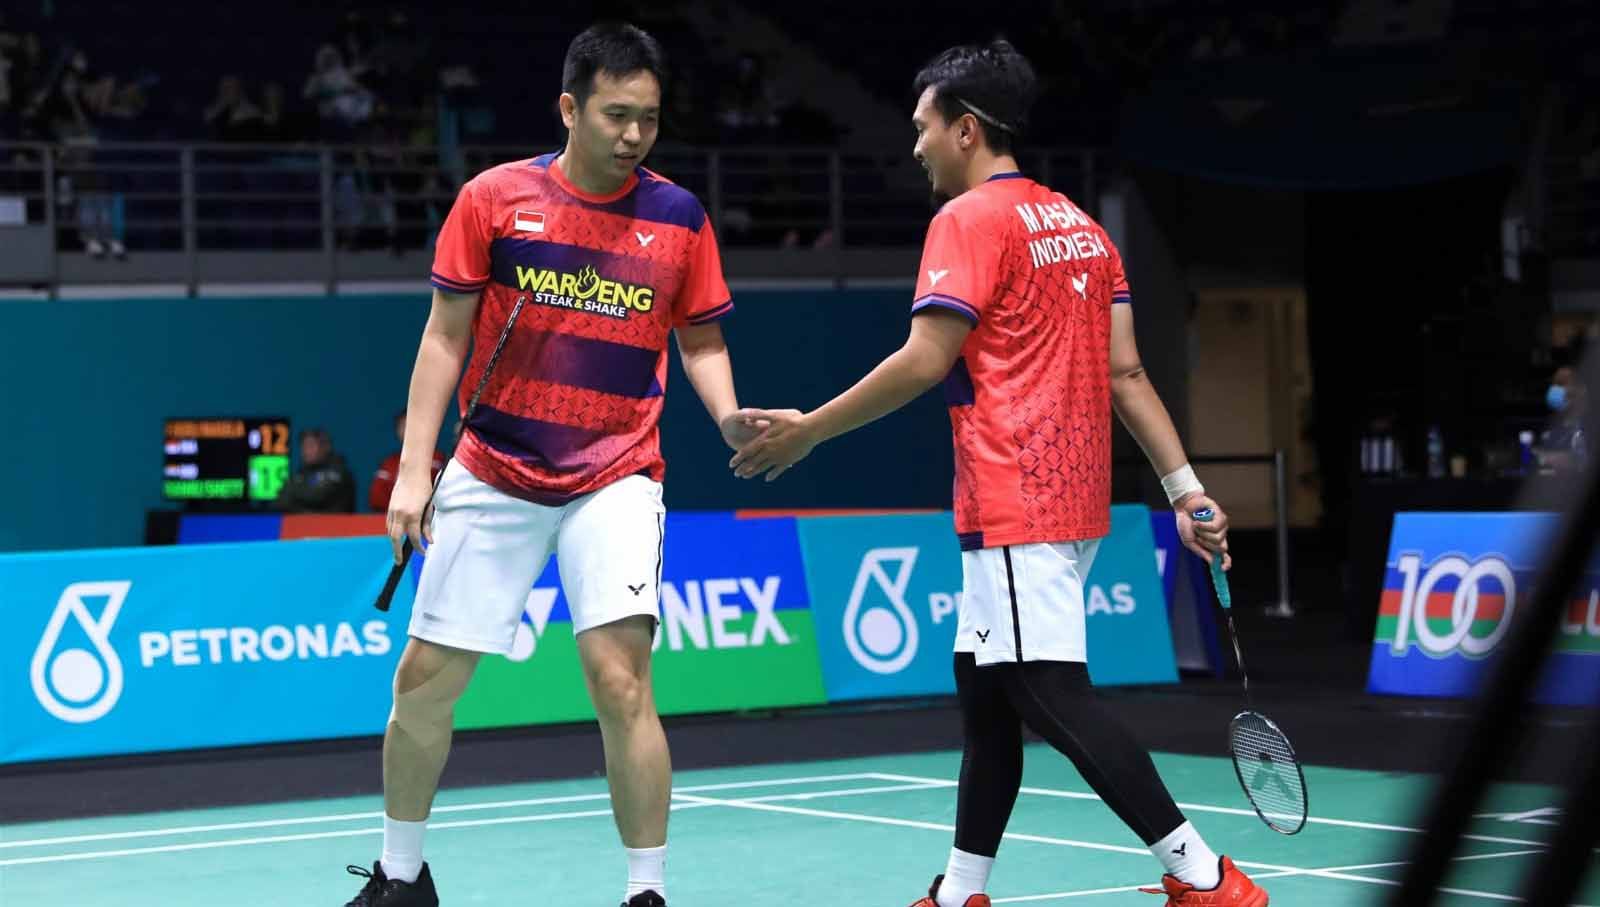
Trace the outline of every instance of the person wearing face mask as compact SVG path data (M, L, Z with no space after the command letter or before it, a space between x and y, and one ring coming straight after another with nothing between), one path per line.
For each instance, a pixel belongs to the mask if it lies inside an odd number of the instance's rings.
M1563 366L1554 372L1546 392L1546 404L1554 414L1553 422L1541 437L1537 452L1541 468L1546 471L1561 471L1581 467L1587 460L1587 392L1575 369L1569 366Z

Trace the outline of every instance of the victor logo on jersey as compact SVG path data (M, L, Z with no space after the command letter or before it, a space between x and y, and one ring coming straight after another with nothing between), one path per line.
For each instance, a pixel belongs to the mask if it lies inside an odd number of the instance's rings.
M605 278L591 264L576 273L518 265L516 269L518 289L532 292L531 300L539 304L626 320L632 312L648 313L653 309L654 288Z

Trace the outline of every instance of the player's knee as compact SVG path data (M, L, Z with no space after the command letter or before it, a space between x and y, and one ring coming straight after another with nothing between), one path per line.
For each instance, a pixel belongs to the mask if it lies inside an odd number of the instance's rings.
M409 737L427 748L448 740L453 722L453 707L470 678L476 659L469 654L435 651L428 656L409 651L396 670L394 685L394 698L390 722Z
M603 720L610 722L629 722L643 715L648 709L650 702L650 690L648 678L625 661L593 666L589 671L590 685L597 714Z

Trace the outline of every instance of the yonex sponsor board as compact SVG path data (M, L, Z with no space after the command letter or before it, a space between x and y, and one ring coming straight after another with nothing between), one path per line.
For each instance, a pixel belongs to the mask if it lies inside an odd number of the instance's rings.
M391 678L404 638L403 624L370 608L386 574L389 548L384 538L0 555L0 673L0 762L223 746L382 733ZM405 613L411 594L407 590L396 611Z
M794 519L738 519L727 513L669 513L666 520L660 610L652 667L656 702L663 715L815 704L825 701L809 596ZM530 590L511 655L485 657L456 711L458 727L475 728L580 720L594 717L580 667L568 603L560 582L559 563L554 557Z
M1404 513L1395 515L1369 674L1369 689L1374 692L1426 696L1461 697L1473 695L1488 671L1488 663L1503 647L1514 615L1531 600L1538 571L1557 523L1554 515L1525 513ZM1592 565L1564 608L1556 645L1536 698L1549 704L1585 704L1600 701L1600 573Z

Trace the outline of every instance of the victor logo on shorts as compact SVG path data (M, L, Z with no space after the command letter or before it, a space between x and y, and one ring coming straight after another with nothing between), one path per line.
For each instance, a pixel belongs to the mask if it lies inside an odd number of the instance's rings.
M915 547L871 549L866 553L860 565L843 618L843 632L847 649L856 662L868 670L880 674L892 674L903 670L916 656L919 639L918 624L906 600L906 594L919 552ZM884 599L868 601L868 594L875 587ZM888 565L898 565L891 577Z
M131 581L75 582L64 589L36 648L31 662L30 677L35 696L44 709L60 720L75 723L93 722L107 714L117 703L123 690L123 667L110 642L109 635L131 587ZM81 630L94 651L75 645L56 652L70 616L75 623L75 630ZM92 617L85 599L106 598L106 603L98 619Z

